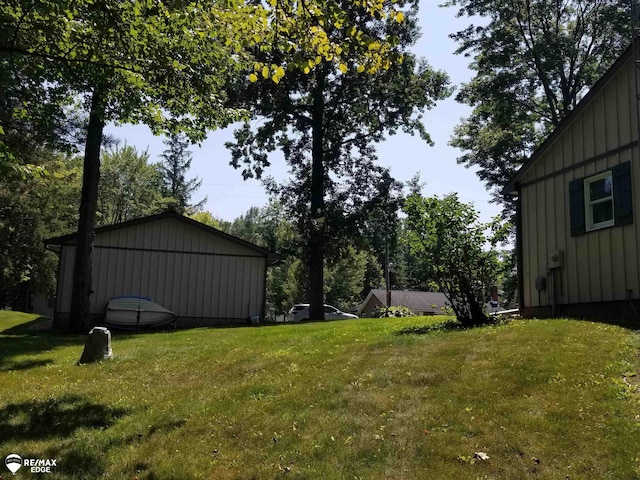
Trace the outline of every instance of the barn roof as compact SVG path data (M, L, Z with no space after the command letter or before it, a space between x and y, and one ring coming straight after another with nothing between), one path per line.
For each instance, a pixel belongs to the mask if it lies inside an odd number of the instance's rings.
M276 253L247 241L214 228L185 216L172 211L166 211L166 212L136 219L116 224L100 227L94 230L96 235L112 231L152 222L168 218L172 218L187 224L245 247L267 257L270 265L275 263L281 258ZM44 240L45 245L50 246L75 245L77 233L73 233Z

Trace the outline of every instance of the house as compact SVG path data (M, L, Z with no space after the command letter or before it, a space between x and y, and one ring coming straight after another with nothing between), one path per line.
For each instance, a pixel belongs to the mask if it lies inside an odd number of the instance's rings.
M519 304L522 316L529 317L566 316L586 318L640 319L640 258L638 254L640 231L637 213L640 208L640 175L638 141L638 75L633 48L629 47L513 177L502 193L516 196L516 213L519 289Z
M278 261L278 255L265 249L173 212L156 215L96 229L92 256L93 274L90 317L90 323L97 324L103 320L107 303L111 298L121 296L135 296L146 297L176 313L178 326L205 326L225 324L246 323L252 316L265 316L267 267ZM58 253L59 259L56 301L54 311L54 327L65 329L69 324L76 235L72 234L46 240L47 248Z
M445 312L444 308L449 304L444 294L432 292L391 290L391 306L402 306L407 308L412 311L415 315L439 315ZM386 306L387 300L387 291L383 289L372 289L358 309L358 316L363 317L372 317L378 309Z

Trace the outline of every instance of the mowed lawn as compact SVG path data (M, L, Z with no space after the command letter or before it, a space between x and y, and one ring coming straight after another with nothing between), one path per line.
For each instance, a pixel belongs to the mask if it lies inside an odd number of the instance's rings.
M23 468L13 477L4 465L4 457L13 452L25 458L57 458L57 465L49 479L327 479L640 479L640 395L637 391L640 339L634 331L611 325L568 320L513 321L507 324L468 330L434 328L445 318L374 319L222 329L199 329L134 335L114 334L114 361L77 367L85 337L53 334L34 329L33 316L0 311L0 476L4 478L35 478ZM486 454L486 459L473 458L477 452Z

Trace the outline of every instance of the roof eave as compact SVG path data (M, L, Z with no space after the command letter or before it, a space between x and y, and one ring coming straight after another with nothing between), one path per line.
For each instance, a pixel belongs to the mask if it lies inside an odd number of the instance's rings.
M524 175L560 135L565 129L575 118L589 103L595 95L599 93L606 84L625 64L633 52L633 44L630 44L626 49L592 87L573 109L547 137L543 143L536 149L525 163L519 168L511 179L500 192L505 196L518 194L519 190L518 182Z

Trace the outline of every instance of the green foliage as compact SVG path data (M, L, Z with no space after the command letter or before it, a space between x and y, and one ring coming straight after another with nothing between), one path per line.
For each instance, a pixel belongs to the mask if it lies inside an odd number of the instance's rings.
M276 82L238 82L231 99L233 104L252 110L254 124L247 123L235 132L235 142L227 144L232 154L232 166L242 169L243 177L262 177L269 164L269 153L281 150L291 171L291 181L279 185L271 179L266 180L268 188L287 210L304 242L304 257L309 269L310 316L321 319L324 282L324 260L354 238L367 215L393 196L399 185L392 179L388 170L376 165L375 144L399 130L418 134L429 143L430 139L421 121L423 113L449 94L448 77L408 51L418 35L416 14L418 2L402 1L391 8L406 8L401 23L396 16L382 15L370 18L370 5L365 2L337 2L328 4L328 16L333 17L335 8L346 13L338 20L342 27L326 28L328 42L343 46L342 60L337 63L320 53L306 69L292 71ZM382 68L369 70L362 66L358 46L344 48L352 39L352 28L367 36L368 50L374 52L390 38L395 38L389 52L404 61L384 63ZM290 53L286 50L277 55L270 51L255 53L259 65L296 63L299 57L308 58L310 51ZM263 76L269 77L268 67ZM371 74L362 76L365 69Z
M43 176L28 176L24 178L13 176L0 177L0 308L19 305L28 290L33 289L41 293L53 295L55 286L55 272L58 258L51 252L45 250L43 240L49 237L71 232L77 220L81 173L79 161L51 154L48 158L31 157L29 161L49 173Z
M109 225L161 212L169 205L172 199L163 196L161 173L158 164L149 164L149 156L146 151L141 153L134 147L125 144L122 148L117 146L102 153L101 160L100 182L98 196L97 225Z
M353 247L346 248L340 258L330 260L326 263L324 276L325 280L325 290L324 294L326 303L333 305L341 309L347 310L357 304L360 300L363 288L369 255L367 251L358 251Z
M459 15L478 22L452 35L459 45L457 53L472 57L471 67L476 76L458 92L457 100L473 107L473 111L455 130L450 144L464 152L457 162L478 168L478 175L492 191L496 202L504 204L506 213L513 213L512 208L500 194L501 189L542 140L570 113L583 95L601 76L628 44L630 37L630 2L611 0L584 1L580 0L449 0L443 5L459 7Z
M222 225L221 221L215 217L213 215L210 211L202 210L189 215L188 214L189 218L209 226L217 229L221 229Z
M411 194L406 201L404 211L407 215L407 232L406 241L422 268L440 291L446 295L459 322L466 325L476 325L488 323L488 319L483 307L488 298L488 287L496 281L498 266L497 254L487 247L490 240L493 245L506 238L508 227L499 223L497 219L490 225L479 224L476 210L470 205L460 202L454 193L441 198L436 197L424 198L417 194ZM487 238L486 229L491 229L493 238Z
M164 196L170 198L169 206L177 212L183 214L196 212L202 209L207 199L206 197L200 201L194 204L190 203L191 197L200 187L203 181L196 178L187 180L186 176L192 161L192 155L189 149L189 140L183 135L173 135L163 143L168 147L161 155L162 160L159 166L162 180L162 192Z
M374 317L379 318L402 317L412 317L416 315L408 308L403 306L391 306L389 307L382 307L378 309L374 313Z
M203 141L207 131L246 117L248 111L230 106L225 90L248 72L251 64L263 72L276 85L290 66L308 74L319 56L329 62L343 54L359 61L357 69L373 72L387 68L391 60L398 57L391 50L396 41L394 33L373 37L346 21L351 4L309 2L304 5L286 0L270 2L178 2L149 0L133 1L108 0L80 2L72 0L45 0L34 3L28 0L0 4L3 27L0 31L1 80L10 77L11 87L30 84L48 97L42 105L55 107L50 119L61 126L68 118L68 104L78 100L83 102L88 116L86 136L83 186L80 205L70 322L72 329L80 331L88 313L91 288L91 252L99 183L100 152L104 127L110 121L148 125L155 134L184 134L192 141ZM363 5L359 12L364 22L390 17L398 24L403 23L403 15L395 6L379 2ZM23 106L21 98L8 107L3 123L25 116L32 125L38 117ZM16 150L7 150L4 138L0 146L0 170L16 160ZM256 66L253 57L258 52L271 55L269 66ZM346 34L337 41L330 41L327 29L345 28ZM290 62L283 62L282 53L290 57Z
M500 307L508 309L517 307L518 297L517 263L516 252L515 248L508 250L503 250L498 252L499 267L498 268L498 285L501 289L500 292Z

